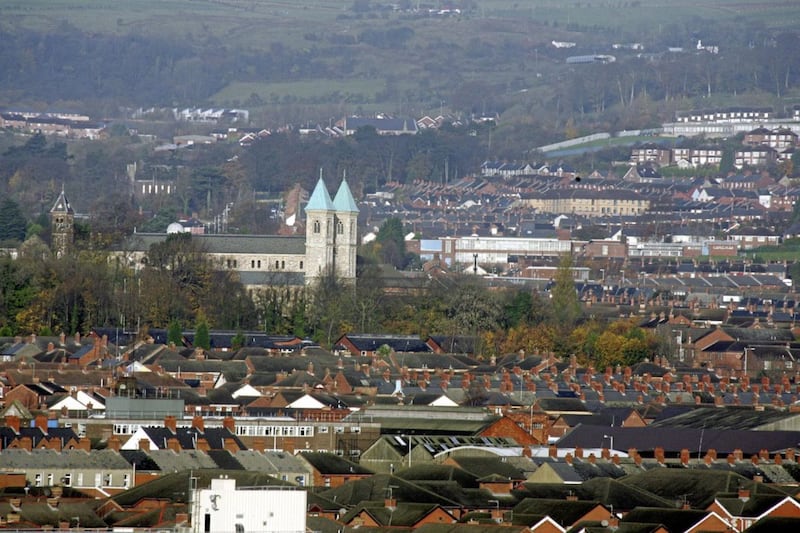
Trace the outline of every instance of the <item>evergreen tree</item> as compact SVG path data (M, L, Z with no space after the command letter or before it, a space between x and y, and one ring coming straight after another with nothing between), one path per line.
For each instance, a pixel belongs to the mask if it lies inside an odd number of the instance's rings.
M172 319L169 324L167 334L167 344L173 344L176 346L183 346L182 328L178 320Z
M401 220L397 218L390 218L385 221L380 228L376 237L377 252L380 260L384 263L394 266L399 269L405 268L407 261L404 228Z
M734 171L734 164L735 160L734 153L734 148L729 146L725 146L723 150L720 160L720 174L724 176L729 172Z
M25 217L20 209L19 205L10 198L6 198L0 205L0 242L9 241L21 242L25 239L27 222Z
M231 341L231 346L233 350L237 350L245 346L246 339L242 331L237 331L236 336L235 334Z
M571 254L563 254L555 278L555 283L551 290L551 318L552 324L557 330L555 351L560 355L567 355L572 351L569 342L570 335L578 322L582 313L580 302L577 295L573 274L573 262Z
M203 348L207 350L210 349L210 334L209 327L205 319L206 318L201 317L198 322L197 326L196 326L194 342L195 347Z

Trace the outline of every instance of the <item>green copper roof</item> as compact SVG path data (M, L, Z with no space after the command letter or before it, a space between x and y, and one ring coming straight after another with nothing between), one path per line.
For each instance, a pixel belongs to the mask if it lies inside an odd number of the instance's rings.
M306 212L311 211L334 210L334 205L331 199L323 181L321 177L318 181L305 209Z
M333 204L336 210L340 212L351 212L358 213L359 211L346 180L343 179L333 201Z

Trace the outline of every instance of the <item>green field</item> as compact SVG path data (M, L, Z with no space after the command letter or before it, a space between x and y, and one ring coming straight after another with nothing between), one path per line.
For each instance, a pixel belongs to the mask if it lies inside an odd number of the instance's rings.
M215 105L230 105L234 102L244 102L256 94L264 103L277 103L288 96L294 97L298 102L309 102L328 101L334 98L345 102L355 99L359 102L375 101L377 93L382 90L384 85L383 80L315 80L311 81L285 82L276 83L236 82L230 84L210 98Z
M748 105L744 98L759 91L776 97L776 107L786 107L783 99L800 85L798 65L783 66L786 57L797 57L793 49L774 54L768 40L779 37L778 26L793 32L800 17L800 2L744 0L582 0L472 0L471 8L456 16L392 10L390 0L327 0L297 1L237 0L1 0L0 31L7 38L6 77L0 84L0 104L47 107L47 103L66 101L101 107L112 101L132 105L188 105L244 106L256 112L292 114L276 120L327 116L332 110L372 110L420 116L435 108L467 114L496 113L508 119L537 124L541 144L560 138L570 114L588 122L587 131L595 131L594 117L612 106L624 107L644 93L657 104L649 114L628 112L617 123L622 128L650 128L672 114L671 106L692 107L694 99L735 94L735 105ZM691 51L699 37L722 48L718 63L692 52L643 65L636 51L612 48L612 44L639 42L656 57L674 45ZM565 64L569 55L616 53L619 61L607 66ZM576 42L574 50L553 47L552 41ZM749 54L749 68L736 68L736 61ZM443 0L427 0L422 8L446 5ZM307 106L303 109L276 110L289 104ZM750 42L762 43L753 51Z
M177 34L207 35L234 43L256 45L269 42L280 36L287 44L302 36L295 34L300 26L306 31L346 31L367 26L371 17L353 18L353 0L341 0L282 2L254 0L5 0L0 5L0 26L37 29L55 28L65 22L87 31L106 33ZM719 22L738 21L770 27L794 27L800 18L800 3L786 0L775 1L723 0L699 2L688 0L640 0L636 1L594 0L579 2L566 2L559 0L476 0L477 11L463 14L462 20L508 19L516 23L525 22L605 28L609 30L639 28L649 33L664 31L672 24L679 24L689 19ZM380 12L380 18L400 18L401 14L385 9ZM516 31L531 31L523 25L518 25ZM371 5L377 6L390 4L372 0Z

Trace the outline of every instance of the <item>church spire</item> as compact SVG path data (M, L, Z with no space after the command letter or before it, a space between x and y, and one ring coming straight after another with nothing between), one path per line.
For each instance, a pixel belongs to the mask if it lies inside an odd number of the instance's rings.
M321 176L320 177L305 208L305 212L312 211L326 211L334 209L334 205L327 190L324 182Z
M333 205L337 212L351 212L358 213L359 211L350 189L345 178L344 178L341 183L333 201Z
M68 199L65 193L64 185L62 183L62 188L60 193L51 209L50 213L57 213L74 214Z

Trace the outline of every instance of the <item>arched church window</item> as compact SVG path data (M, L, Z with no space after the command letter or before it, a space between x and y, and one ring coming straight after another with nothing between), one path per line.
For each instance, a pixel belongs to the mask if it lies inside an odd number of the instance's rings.
M344 234L344 225L343 225L342 221L337 221L337 234Z
M319 221L317 220L316 219L313 223L313 232L316 233L320 233L321 229L321 225Z

